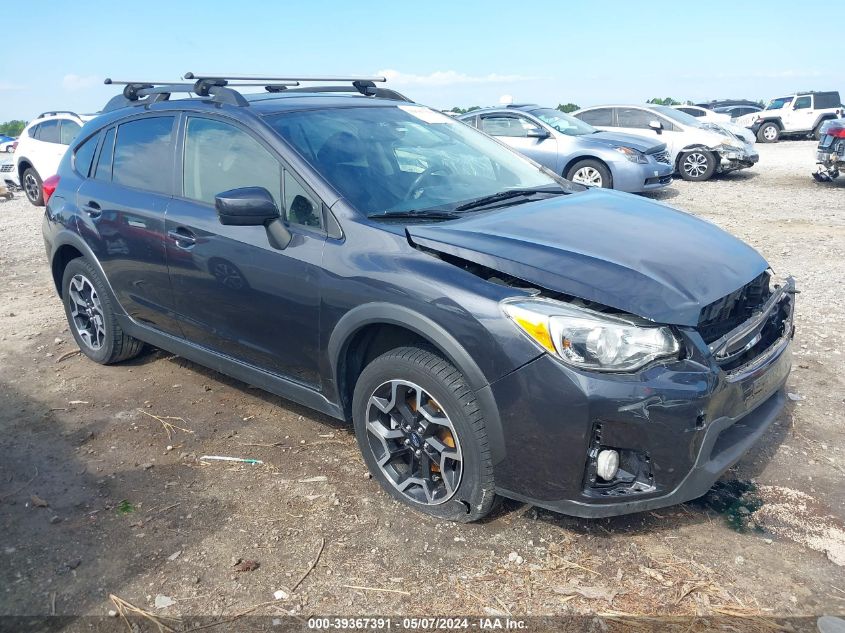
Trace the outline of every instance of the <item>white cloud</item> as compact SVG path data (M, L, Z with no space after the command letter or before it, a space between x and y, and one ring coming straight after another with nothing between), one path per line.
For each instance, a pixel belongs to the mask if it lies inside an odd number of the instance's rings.
M75 74L66 74L62 80L62 85L65 90L70 91L74 91L85 90L102 83L102 79L98 76L90 75L83 76Z
M469 75L452 70L442 71L437 71L424 75L404 73L394 69L385 69L378 71L377 75L386 77L391 85L441 86L463 84L487 84L521 82L534 80L538 77L519 75L506 75L494 73L478 76Z

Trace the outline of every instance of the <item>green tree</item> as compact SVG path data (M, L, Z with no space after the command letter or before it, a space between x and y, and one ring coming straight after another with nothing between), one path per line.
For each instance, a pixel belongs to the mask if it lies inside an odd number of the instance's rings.
M12 120L0 124L0 134L16 137L20 135L26 125L26 122L22 120Z
M651 104L671 106L676 105L681 105L682 101L678 101L671 97L666 97L664 98L654 98L647 101L647 103Z
M572 103L568 103L564 104L558 104L556 109L560 111L565 113L569 113L574 112L580 109L579 105Z

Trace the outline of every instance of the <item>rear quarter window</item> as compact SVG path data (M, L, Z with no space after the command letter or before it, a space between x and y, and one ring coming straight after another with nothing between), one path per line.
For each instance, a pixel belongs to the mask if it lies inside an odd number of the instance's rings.
M839 93L834 92L832 93L819 93L815 95L815 109L821 109L836 108L841 105Z
M82 176L87 178L90 173L100 134L96 134L85 141L74 151L73 166L77 173Z
M112 176L113 182L126 186L159 193L169 193L172 188L173 140L173 128L174 116L149 117L127 122L118 126L114 149Z
M52 121L47 121L38 125L38 129L36 135L37 140L52 143L60 143L60 120L50 120Z

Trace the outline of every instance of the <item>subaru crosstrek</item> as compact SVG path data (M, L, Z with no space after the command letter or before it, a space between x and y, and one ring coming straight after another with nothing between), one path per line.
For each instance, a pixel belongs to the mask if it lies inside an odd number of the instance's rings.
M426 513L460 522L480 519L501 495L580 517L610 516L665 506L699 497L762 436L783 405L793 331L794 285L790 278L779 282L757 251L708 222L633 195L571 184L460 121L359 80L347 95L338 86L284 89L248 99L219 77L188 85L201 98L167 99L178 86L129 85L72 143L55 177L45 181L44 239L53 277L73 334L84 355L103 364L127 360L149 343L342 420L351 421L366 464L387 493Z

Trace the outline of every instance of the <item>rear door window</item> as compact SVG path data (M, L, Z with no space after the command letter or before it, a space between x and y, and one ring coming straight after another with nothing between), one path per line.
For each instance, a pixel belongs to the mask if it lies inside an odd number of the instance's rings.
M39 124L36 138L41 141L52 143L60 143L60 120L52 120Z
M126 186L159 193L170 193L172 186L173 131L174 116L157 116L138 119L121 124L118 128L114 149L112 180L116 183Z
M575 116L585 122L595 126L612 126L612 108L595 108L597 109L590 110L576 114Z

